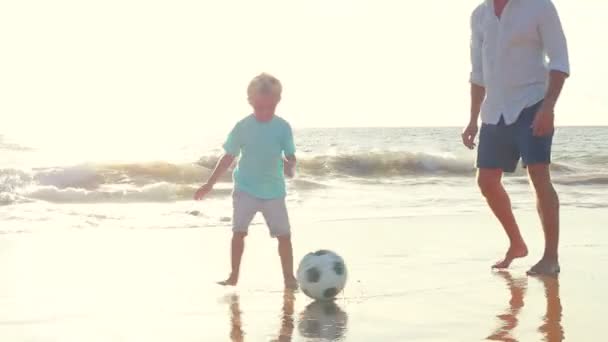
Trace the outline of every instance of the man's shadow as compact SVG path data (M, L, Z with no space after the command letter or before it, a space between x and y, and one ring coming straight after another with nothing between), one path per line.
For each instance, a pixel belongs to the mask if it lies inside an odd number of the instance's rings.
M497 316L501 324L486 340L510 342L516 342L519 341L512 336L512 331L518 326L518 315L525 304L524 301L527 288L528 277L513 278L509 272L505 271L496 272L496 275L504 279L511 294L508 309L503 313ZM559 294L559 278L550 276L533 277L542 282L545 290L545 297L547 302L546 311L541 324L538 330L544 337L544 341L551 342L564 341L564 332L561 324L562 310L561 302Z
M339 340L343 337L346 331L347 322L348 318L346 313L339 308L332 300L325 302L314 302L308 305L305 309L299 316L298 332L304 337L311 338L321 338L325 341ZM285 290L283 294L283 304L281 314L281 326L276 338L272 339L271 342L291 342L295 325L294 308L295 296L293 290ZM243 324L241 314L240 300L238 294L234 294L228 298L230 313L230 342L244 342L246 334L243 329Z

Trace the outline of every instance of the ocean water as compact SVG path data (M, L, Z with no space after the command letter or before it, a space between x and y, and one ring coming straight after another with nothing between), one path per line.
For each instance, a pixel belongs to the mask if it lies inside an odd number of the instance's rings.
M192 193L208 176L221 151L222 133L208 136L186 137L178 141L126 141L78 146L51 142L22 141L17 137L0 136L0 232L7 233L76 228L107 229L126 228L131 229L225 227L230 225L231 207L231 174L226 174L208 199L198 203L192 200ZM288 203L291 217L298 222L416 216L421 215L448 215L488 210L476 187L474 175L475 151L469 151L460 144L460 128L327 128L295 130L299 162L296 178L288 181ZM608 127L561 127L556 131L553 156L553 177L563 208L608 208ZM516 210L534 210L534 197L524 170L520 168L514 173L506 175L504 180ZM259 225L263 222L258 216L253 224Z

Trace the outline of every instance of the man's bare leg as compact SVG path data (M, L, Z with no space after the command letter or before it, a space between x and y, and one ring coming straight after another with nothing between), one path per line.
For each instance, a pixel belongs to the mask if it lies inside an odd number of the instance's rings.
M290 235L285 235L277 237L278 243L278 251L281 261L283 275L286 288L291 289L295 289L298 287L296 278L295 278L293 270L293 253Z
M247 234L242 232L234 232L231 243L231 273L228 279L217 283L221 285L226 285L235 286L238 282L241 260L243 253L245 244L244 240Z
M501 182L502 174L502 169L479 169L478 174L478 184L482 193L491 209L503 227L510 241L510 245L505 255L504 259L499 261L492 266L494 268L508 268L514 259L527 256L528 252L527 247L522 237L514 216L511 205L510 199Z
M559 227L559 199L551 181L549 166L548 164L537 164L528 166L528 171L531 182L536 192L537 204L539 215L543 228L545 240L545 249L542 259L527 272L531 275L542 274L548 275L559 273L560 269L558 261Z

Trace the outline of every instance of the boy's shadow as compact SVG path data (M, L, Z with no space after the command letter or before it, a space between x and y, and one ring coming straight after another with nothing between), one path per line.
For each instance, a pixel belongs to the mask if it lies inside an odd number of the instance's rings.
M510 273L506 271L501 271L496 274L505 280L511 295L509 303L509 307L506 312L497 316L501 322L501 326L496 329L487 339L496 341L513 342L518 342L511 334L518 324L518 314L525 305L524 300L527 287L527 277L523 277L514 279ZM543 276L534 278L542 282L545 290L545 296L547 303L545 316L538 330L544 337L544 341L551 342L564 341L564 332L561 324L562 310L561 301L559 295L559 277Z
M342 338L346 331L346 326L348 318L346 313L339 308L332 300L327 302L314 302L308 305L300 315L299 319L298 330L303 337L312 338L321 338L325 341L334 341ZM283 297L283 303L281 315L281 326L277 338L271 340L271 342L289 342L292 340L294 328L294 306L295 298L293 290L285 290ZM244 342L246 334L243 329L243 324L241 316L240 300L238 295L234 294L228 298L230 310L230 323L231 321L230 338L230 342Z

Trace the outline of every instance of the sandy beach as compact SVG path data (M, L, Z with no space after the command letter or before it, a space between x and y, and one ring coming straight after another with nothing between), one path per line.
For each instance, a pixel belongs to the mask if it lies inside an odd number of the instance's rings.
M608 274L602 270L608 260L608 234L603 230L608 214L599 210L571 210L562 212L562 273L558 279L525 277L525 270L536 261L542 251L541 229L533 212L518 212L531 252L530 257L516 262L512 270L502 273L491 272L489 265L505 248L504 238L493 218L487 214L359 220L319 221L302 219L294 223L294 246L297 259L312 249L330 248L345 256L350 276L346 289L333 304L314 303L302 293L283 293L274 241L269 239L263 225L254 226L247 242L241 282L237 288L224 288L213 284L227 273L229 231L226 227L146 230L107 229L57 230L46 232L0 235L0 335L3 341L315 341L475 341L482 340L515 341L596 341L606 314Z
M594 38L608 35L608 1L497 1L480 6L481 0L431 2L358 0L278 1L3 1L0 13L2 60L0 69L0 342L217 342L300 341L393 342L548 341L601 342L608 309L608 157L608 45ZM234 188L261 199L285 198L292 234L295 268L305 254L326 248L343 256L348 270L348 284L333 302L314 302L301 291L285 292L277 246L259 213L250 226L238 287L223 287L216 283L229 277L231 228L234 215ZM523 157L514 172L501 177L530 253L502 273L490 269L508 249L507 238L484 198L487 182L477 182L478 167L512 166L517 156ZM525 272L542 257L545 241L536 208L537 194L552 195L547 187L532 186L524 165L550 161L550 176L560 201L560 276L528 277ZM271 216L278 231L286 228L283 207L279 201ZM543 98L538 117L528 109ZM549 157L549 139L529 135L552 134ZM503 123L508 127L488 127L483 124ZM281 174L289 174L284 192ZM212 176L218 165L227 172ZM210 189L202 201L192 200Z

